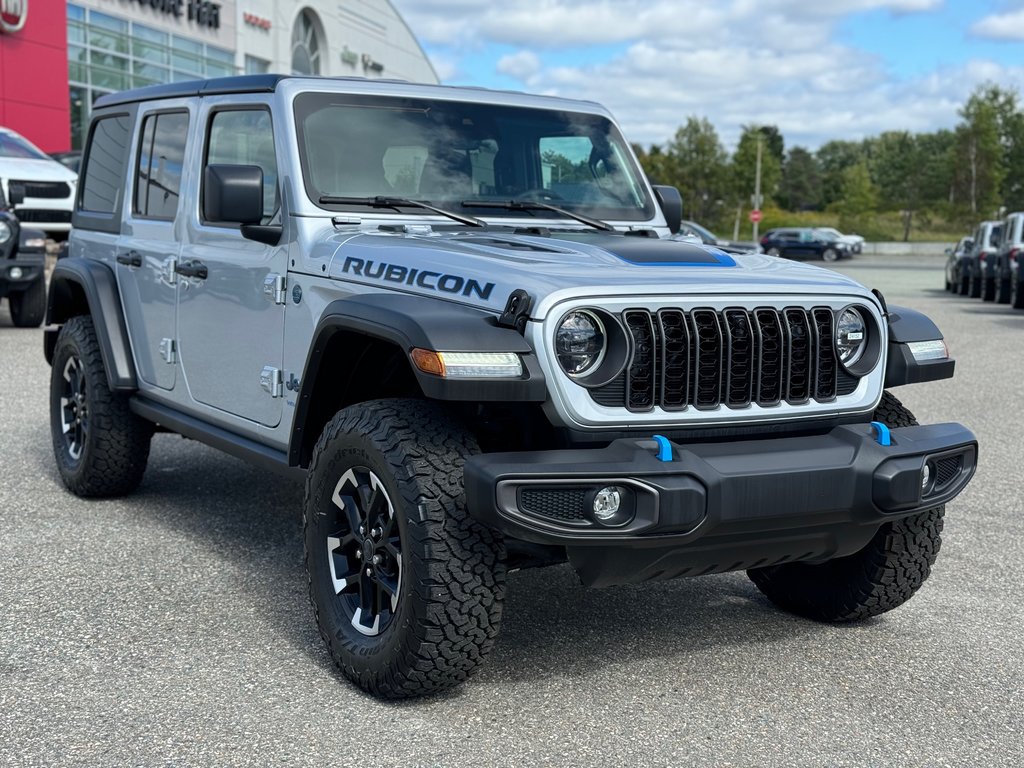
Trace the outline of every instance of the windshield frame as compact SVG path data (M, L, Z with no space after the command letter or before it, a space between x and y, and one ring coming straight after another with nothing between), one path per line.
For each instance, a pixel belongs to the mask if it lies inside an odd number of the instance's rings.
M512 146L514 137L516 157L521 162L531 148L530 142L552 137L587 136L595 143L603 140L601 162L609 157L614 184L602 186L597 175L577 185L582 192L600 199L600 203L543 196L535 198L597 219L646 224L657 217L659 211L648 182L629 145L613 121L605 115L593 112L566 110L564 106L540 107L497 102L440 98L434 95L374 94L313 90L297 92L292 104L296 147L305 197L319 209L331 212L366 213L366 207L320 202L323 197L403 197L424 201L437 207L462 210L473 215L499 219L537 218L544 211L512 210L471 205L473 200L484 202L507 201L511 195L487 190L484 183L469 193L436 194L437 189L418 191L375 189L354 191L330 188L314 179L315 152L318 139L307 133L307 121L322 110L341 107L389 109L435 120L439 125L439 136L461 125L472 125L475 118L480 125L481 145L497 146L491 157L492 163L503 146ZM515 135L516 119L546 127L545 119L549 120L553 132ZM441 144L431 133L433 126L422 127L415 118L409 121L409 136ZM338 147L349 145L358 153L360 149L357 126L338 138ZM529 156L536 166L524 172L541 178L544 164L537 150ZM428 210L414 210L378 214L386 217L435 215ZM593 126L593 134L565 131L582 126ZM375 148L396 149L399 144L380 141ZM396 118L395 135L406 128ZM310 132L324 127L310 124ZM485 130L494 128L493 140ZM417 188L423 181L422 176L415 181ZM562 125L562 134L553 130Z

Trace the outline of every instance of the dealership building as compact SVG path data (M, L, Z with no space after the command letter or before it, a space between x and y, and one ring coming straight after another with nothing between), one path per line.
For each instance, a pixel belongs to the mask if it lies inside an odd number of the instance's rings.
M19 132L49 153L81 146L92 102L103 93L155 84L237 74L267 72L397 79L437 84L437 74L410 29L388 0L301 0L292 4L266 0L77 0L0 0L0 124Z

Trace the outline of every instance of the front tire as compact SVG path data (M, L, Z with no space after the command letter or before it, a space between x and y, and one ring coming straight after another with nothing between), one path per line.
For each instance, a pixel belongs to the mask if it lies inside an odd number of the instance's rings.
M996 282L995 278L982 278L982 284L981 297L983 301L988 302L994 301L996 292Z
M1009 304L1011 291L1010 282L1009 278L998 278L996 283L995 300L996 304Z
M41 277L24 291L9 296L11 318L13 323L17 327L38 327L44 319L46 308L46 293L45 278Z
M336 664L353 683L375 696L393 699L419 696L450 688L464 681L484 661L498 633L505 587L505 570L501 538L469 517L463 493L463 466L466 458L478 450L474 439L437 405L416 399L366 402L340 411L325 428L315 448L306 483L304 518L305 557L311 598L318 626Z
M795 563L749 570L748 575L760 591L780 608L804 617L826 622L847 622L861 620L892 610L910 599L927 579L941 546L944 505L882 524L868 545L858 552L819 564ZM898 400L886 391L873 417L891 427L914 426L918 421Z
M51 435L57 467L63 482L76 495L84 497L112 497L131 493L141 482L148 461L153 425L130 412L127 395L112 392L109 387L92 319L88 316L75 316L62 326L56 342L52 364L50 389Z
M780 250L776 247L772 247L767 250L767 255L775 257L780 257Z
M1012 308L1017 309L1024 309L1024 290L1020 280L1011 278L1010 287L1010 303Z

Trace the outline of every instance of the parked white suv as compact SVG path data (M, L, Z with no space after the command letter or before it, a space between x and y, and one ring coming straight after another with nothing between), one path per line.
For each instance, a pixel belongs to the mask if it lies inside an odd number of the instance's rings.
M21 200L14 208L14 213L22 223L43 230L49 234L68 232L71 227L71 216L77 183L77 174L53 159L22 136L8 128L0 127L0 190L7 200Z

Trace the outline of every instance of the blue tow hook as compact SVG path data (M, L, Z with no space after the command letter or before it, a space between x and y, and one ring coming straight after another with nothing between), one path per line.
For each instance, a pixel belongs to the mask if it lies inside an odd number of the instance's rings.
M654 435L653 438L658 447L658 451L656 455L657 460L664 462L671 462L673 459L673 455L671 443L666 437L659 435Z
M874 420L870 425L876 432L876 441L883 446L891 446L892 442L890 430L885 424Z

